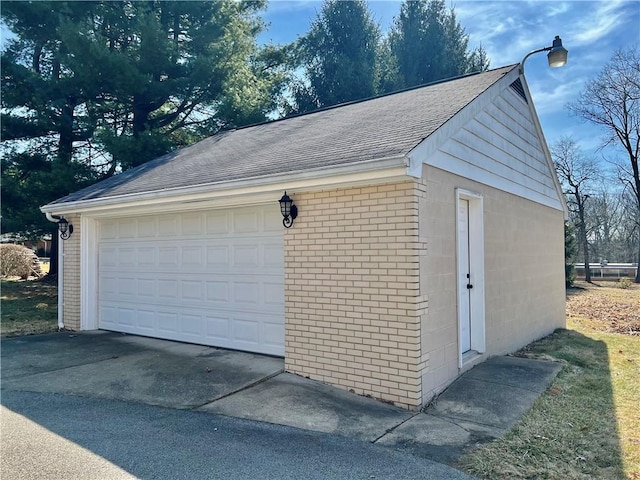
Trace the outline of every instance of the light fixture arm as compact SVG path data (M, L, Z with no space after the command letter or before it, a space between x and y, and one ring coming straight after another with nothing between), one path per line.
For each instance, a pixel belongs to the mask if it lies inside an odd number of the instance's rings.
M520 75L524 75L524 66L526 61L531 55L542 52L549 52L548 56L549 66L553 68L564 66L567 61L568 51L563 47L561 38L559 36L555 36L551 46L546 47L534 50L525 55L525 56L520 63L519 70Z
M524 74L524 68L525 62L531 55L542 52L549 51L550 51L552 47L547 47L535 50L534 50L525 55L525 56L520 63L520 74Z

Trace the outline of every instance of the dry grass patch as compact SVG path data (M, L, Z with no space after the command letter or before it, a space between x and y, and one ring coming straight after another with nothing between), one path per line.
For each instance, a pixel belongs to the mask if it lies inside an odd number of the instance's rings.
M57 330L57 289L56 285L40 281L10 280L2 279L0 286L1 313L0 328L0 334L4 336L24 335L51 332Z
M640 336L640 285L632 284L627 288L619 288L623 284L616 282L605 282L595 283L577 282L575 286L567 291L567 320L581 327L595 330L628 334Z
M546 393L539 398L530 412L505 437L479 447L463 458L462 465L467 472L482 478L499 479L525 478L530 479L640 479L640 416L637 409L640 396L640 340L634 327L640 307L640 286L634 285L628 290L617 288L615 284L608 283L603 286L595 285L580 285L581 289L572 289L567 295L567 330L561 330L523 349L518 355L551 359L562 362L564 367Z

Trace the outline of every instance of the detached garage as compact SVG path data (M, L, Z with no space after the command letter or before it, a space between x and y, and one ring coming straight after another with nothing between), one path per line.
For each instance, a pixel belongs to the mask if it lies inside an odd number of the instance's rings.
M60 244L60 324L71 329L102 329L282 356L288 371L413 409L426 403L464 371L494 355L512 351L564 325L564 200L524 77L514 65L307 114L221 133L41 207L51 220L67 219L74 232ZM286 190L299 213L284 224L278 201Z

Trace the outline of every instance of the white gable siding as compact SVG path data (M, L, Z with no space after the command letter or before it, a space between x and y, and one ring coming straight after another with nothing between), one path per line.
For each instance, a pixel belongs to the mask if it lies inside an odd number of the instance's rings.
M550 167L534 124L529 106L510 88L505 88L493 102L489 103L472 118L459 128L430 155L423 159L424 163L554 208L562 211L563 205L558 193L554 177L555 173Z

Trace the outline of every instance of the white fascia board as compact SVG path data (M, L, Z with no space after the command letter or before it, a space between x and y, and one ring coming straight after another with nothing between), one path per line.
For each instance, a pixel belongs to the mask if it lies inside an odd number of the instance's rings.
M539 138L546 161L551 173L555 186L558 197L564 216L566 222L569 218L569 213L568 208L564 194L556 172L555 166L552 159L545 136L544 135L534 103L523 72L521 75L519 74L525 95L527 99L527 103L531 112L532 120Z
M398 156L334 167L321 168L292 174L285 174L189 187L182 187L151 192L124 195L57 204L48 204L40 208L43 213L67 214L82 213L95 217L116 215L124 211L128 214L179 211L212 207L236 206L274 202L278 200L274 195L280 195L286 190L290 195L300 191L304 192L385 183L411 179L407 174L408 158L404 156Z

